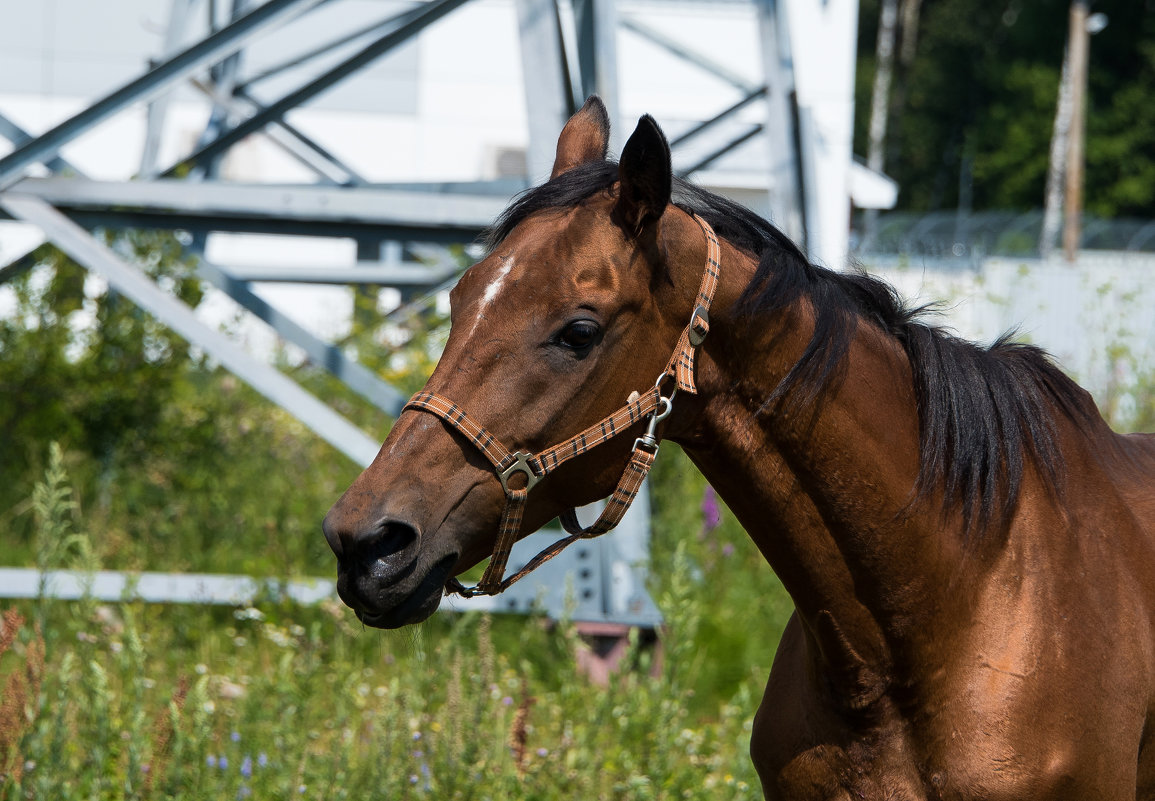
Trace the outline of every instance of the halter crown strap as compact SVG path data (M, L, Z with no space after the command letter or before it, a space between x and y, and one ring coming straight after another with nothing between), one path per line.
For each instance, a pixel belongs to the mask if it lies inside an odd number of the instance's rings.
M666 372L675 377L678 388L692 394L698 393L694 378L694 365L696 352L709 332L709 311L718 282L720 265L720 247L712 227L704 220L696 215L692 215L703 231L707 245L707 255L704 272L689 325L683 331Z
M709 223L693 214L707 241L707 259L694 310L658 382L645 393L634 393L626 405L578 434L539 453L511 452L455 403L432 392L420 391L403 407L434 414L467 438L491 462L507 496L493 553L482 578L475 587L464 587L454 578L447 589L465 596L498 594L579 539L593 538L613 529L619 523L639 491L657 454L656 424L671 412L673 394L680 390L697 393L694 377L695 355L709 331L709 309L718 283L720 252L718 241ZM624 432L646 417L650 420L646 433L635 441L629 462L597 521L583 529L573 509L563 512L559 518L569 535L539 553L517 573L502 579L511 549L519 537L528 492L541 479L567 461ZM673 376L677 385L670 396L661 396L661 387L666 376ZM519 472L525 475L524 485L514 486L514 478Z

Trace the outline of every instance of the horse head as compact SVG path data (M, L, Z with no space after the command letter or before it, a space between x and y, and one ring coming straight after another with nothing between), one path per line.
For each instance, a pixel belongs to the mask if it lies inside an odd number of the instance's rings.
M652 118L643 116L616 164L606 161L609 121L601 101L593 97L563 128L550 181L514 203L494 229L488 255L469 269L451 293L451 330L445 351L420 397L436 401L409 409L398 418L375 459L329 511L322 529L338 560L338 591L365 624L389 629L423 620L435 611L449 581L493 553L510 496L479 440L494 441L507 453L535 454L589 427L661 382L672 351L691 316L707 244L691 216L670 205L671 175L669 144ZM565 462L542 477L525 497L518 536L523 536L568 510L611 494L631 459L631 445L642 429L629 420L630 432ZM539 478L529 469L508 480L514 487ZM674 269L675 256L695 268Z

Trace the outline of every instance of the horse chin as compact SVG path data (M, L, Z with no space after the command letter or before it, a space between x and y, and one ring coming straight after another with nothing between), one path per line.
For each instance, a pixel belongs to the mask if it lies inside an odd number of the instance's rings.
M342 597L365 625L383 629L395 629L422 622L433 614L439 606L447 582L457 561L457 554L451 554L436 562L412 590L400 596L389 593L389 604L383 607L375 603L366 603L364 594L358 599L349 598L342 592ZM384 592L377 592L377 598L383 600Z

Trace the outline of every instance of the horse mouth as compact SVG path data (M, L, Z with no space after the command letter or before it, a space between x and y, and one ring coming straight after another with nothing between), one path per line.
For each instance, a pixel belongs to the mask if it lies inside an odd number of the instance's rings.
M344 602L353 609L359 620L367 626L383 629L394 629L421 622L431 616L439 607L446 583L451 578L452 570L457 561L456 554L450 554L437 562L414 588L386 609L376 608L376 604L347 598L342 594Z

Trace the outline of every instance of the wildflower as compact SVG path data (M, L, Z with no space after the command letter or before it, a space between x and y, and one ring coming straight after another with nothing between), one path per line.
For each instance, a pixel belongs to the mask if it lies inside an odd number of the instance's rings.
M424 752L421 750L416 750L412 752L412 756L417 759L424 757Z
M512 706L513 700L510 696L506 696L502 698L502 704L506 706Z
M419 777L415 774L411 774L409 778L409 783L415 785L419 782Z
M235 743L240 741L241 737L240 733L237 731L233 731L230 735L231 741Z
M718 527L721 522L721 510L716 492L712 486L707 485L701 505L701 509L703 516L703 534L707 533Z
M417 741L421 739L422 735L420 731L414 731L412 735L412 740Z
M302 784L297 787L298 794L302 795L306 793L307 789L307 786L303 784Z
M218 766L222 771L227 770L229 764L227 756L221 755L218 761Z
M241 763L240 770L241 775L246 779L251 778L253 770L253 762L250 756L246 755Z
M549 755L549 750L543 747L539 747L536 752L539 757L545 757Z
M258 767L263 768L267 766L268 762L268 758L266 752L261 752L258 754L257 763Z
M213 768L217 767L217 760L215 756L210 754L206 759L206 763L209 768Z

